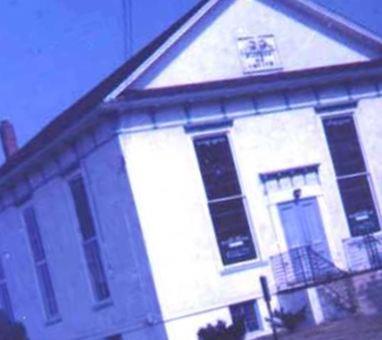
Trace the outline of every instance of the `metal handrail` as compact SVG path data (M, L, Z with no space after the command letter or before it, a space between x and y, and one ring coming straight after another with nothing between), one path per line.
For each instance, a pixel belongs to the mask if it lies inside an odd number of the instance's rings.
M382 266L382 255L380 251L378 249L376 245L378 243L382 244L382 241L377 238L373 235L372 234L368 234L364 236L362 240L366 250L369 262L370 268L373 269L381 268Z
M286 288L316 284L347 276L349 273L339 268L327 258L316 251L311 245L308 245L290 249L288 252L285 252L273 257L274 270L277 281Z

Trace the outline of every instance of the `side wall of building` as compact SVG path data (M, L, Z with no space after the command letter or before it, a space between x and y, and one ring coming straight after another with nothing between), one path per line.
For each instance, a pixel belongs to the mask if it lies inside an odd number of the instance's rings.
M48 168L43 165L44 172L39 180L34 176L35 182L40 182L31 197L19 206L11 206L0 214L1 233L0 250L5 269L9 291L16 318L24 323L32 340L71 339L100 339L117 333L126 334L127 339L166 339L163 327L156 323L161 317L152 282L150 270L143 243L140 228L125 171L124 164L117 137L100 144L79 160L79 167L59 175L54 167ZM93 295L84 253L80 229L68 183L69 178L80 172L84 179L96 228L98 241L111 296L109 300L97 303ZM32 255L21 211L28 205L32 205L35 210L57 299L60 317L57 322L47 323L38 284Z

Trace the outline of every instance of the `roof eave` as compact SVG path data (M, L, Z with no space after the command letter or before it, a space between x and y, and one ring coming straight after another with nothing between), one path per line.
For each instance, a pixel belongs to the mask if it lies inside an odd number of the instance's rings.
M216 98L220 98L236 96L242 96L248 94L255 95L286 90L291 91L295 89L314 86L323 86L334 85L340 83L349 83L365 79L378 79L382 78L382 59L379 60L317 68L308 70L279 73L218 81L206 83L185 85L146 90L134 90L125 93L125 96L103 105L104 107L125 109L137 109L145 107L158 107L190 102L204 101Z
M155 107L162 105L170 105L202 101L208 101L212 99L237 96L261 94L286 90L290 91L297 88L312 86L325 86L345 82L361 81L365 79L382 79L382 59L379 60L327 67L308 70L233 79L206 83L132 92L126 97L107 103L100 103L86 112L82 112L81 119L74 119L72 115L66 124L62 124L62 119L55 122L36 136L32 141L22 148L6 163L0 169L0 189L10 183L10 179L20 175L24 172L26 167L39 162L35 158L42 158L52 153L53 149L68 140L73 139L77 132L83 129L90 124L95 124L98 116L114 114L142 108Z

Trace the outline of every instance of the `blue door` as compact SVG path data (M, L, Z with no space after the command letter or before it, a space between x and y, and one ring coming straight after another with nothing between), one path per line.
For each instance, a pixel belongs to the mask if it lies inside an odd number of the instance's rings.
M278 208L286 239L288 245L288 249L294 272L294 277L296 281L306 281L313 280L315 275L325 274L317 272L320 268L324 269L329 263L330 259L327 242L317 201L315 198L307 198L279 204Z

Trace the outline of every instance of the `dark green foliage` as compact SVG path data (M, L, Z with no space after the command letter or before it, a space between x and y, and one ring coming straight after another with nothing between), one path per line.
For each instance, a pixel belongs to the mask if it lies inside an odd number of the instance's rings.
M198 332L198 339L201 340L240 340L244 339L245 331L245 327L243 322L236 323L227 327L226 322L219 320L216 325L208 324L205 328L201 328Z
M287 312L282 308L279 310L275 310L273 314L273 315L276 320L276 325L280 327L284 328L291 332L292 332L297 328L299 324L305 320L306 316L306 306L303 306L302 308L295 312Z
M25 328L22 324L18 322L14 322L10 321L6 314L2 311L0 309L0 340L26 340L28 339Z

